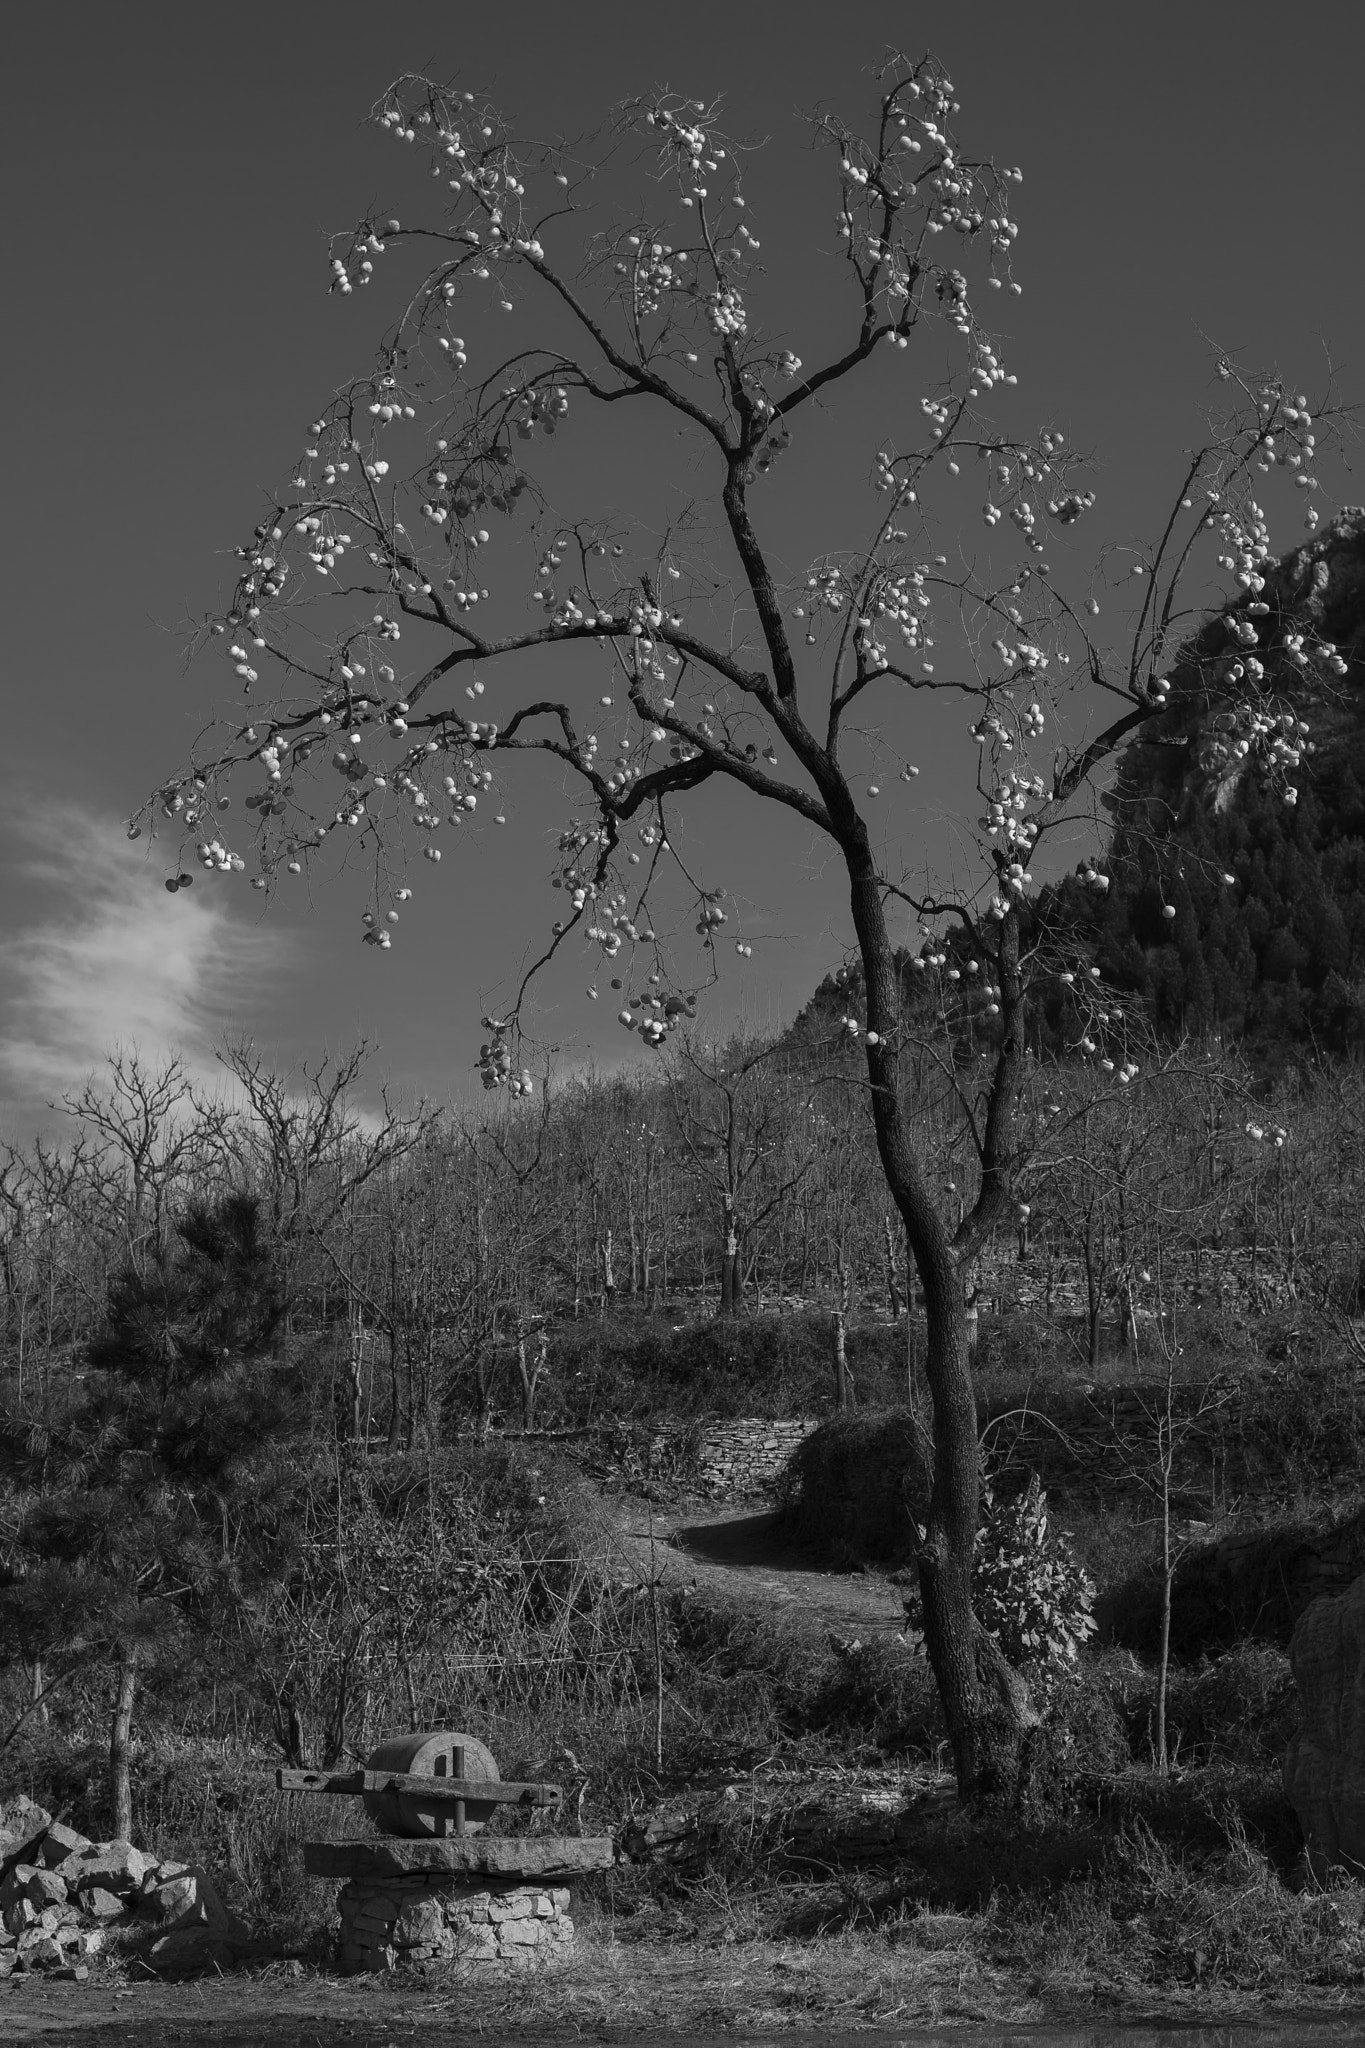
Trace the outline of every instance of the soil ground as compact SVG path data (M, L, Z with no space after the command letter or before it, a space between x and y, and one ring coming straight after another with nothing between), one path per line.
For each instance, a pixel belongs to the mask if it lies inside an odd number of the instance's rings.
M1274 2005L1210 1991L1131 1998L1098 1984L1028 1985L951 1946L928 1953L879 1941L836 1939L826 1944L717 1943L689 1948L654 1941L616 1942L588 1934L575 1960L508 1985L287 1974L289 1966L185 1984L124 1984L113 1978L0 1987L0 2038L15 2048L109 2048L132 2041L144 2048L361 2048L456 2048L493 2041L525 2048L583 2040L668 2043L668 2048L817 2035L822 2048L847 2040L898 2042L905 2048L969 2041L976 2047L1113 2048L1238 2048L1316 2048L1360 2042L1365 2013L1338 1992Z
M777 1513L759 1501L726 1503L723 1507L654 1509L631 1497L615 1505L614 1516L619 1540L633 1570L643 1577L656 1576L671 1589L695 1587L741 1604L781 1611L784 1620L795 1627L857 1635L903 1632L905 1619L898 1588L874 1573L836 1571L818 1563L785 1533Z

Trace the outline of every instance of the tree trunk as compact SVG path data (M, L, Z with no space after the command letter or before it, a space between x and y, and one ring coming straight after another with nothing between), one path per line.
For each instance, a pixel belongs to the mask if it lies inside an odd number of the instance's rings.
M362 1436L363 1422L363 1314L359 1301L352 1297L348 1304L348 1382L350 1435L353 1442L358 1442Z
M724 1232L721 1274L721 1295L720 1302L722 1314L731 1315L738 1313L743 1281L740 1266L740 1246L735 1213L732 1203L726 1201L724 1208Z
M930 1194L905 1118L899 1087L900 987L874 861L864 828L850 809L838 822L851 883L851 906L864 971L868 1033L866 1054L878 1151L889 1191L899 1210L924 1291L926 1314L925 1373L933 1405L933 1477L918 1556L926 1645L947 1722L960 1793L967 1800L995 1800L1014 1794L1025 1735L1037 1721L1024 1688L976 1621L971 1598L972 1567L979 1508L979 1456L976 1411L968 1348L963 1277L947 1226ZM1013 1000L988 1112L987 1138L992 1139L990 1120L1008 1115L1024 1056L1022 1018ZM1005 958L1007 932L1001 927L1002 979L1018 977L1017 951ZM988 1196L1003 1217L1007 1210L1008 1189L999 1175Z
M396 1330L392 1326L387 1333L389 1353L390 1385L390 1407L387 1430L387 1449L391 1454L400 1447L402 1438L402 1398L399 1342Z
M132 1811L130 1765L130 1739L137 1670L137 1652L134 1646L122 1645L117 1653L115 1702L110 1741L110 1788L114 1838L123 1841L132 1841Z
M969 1365L974 1366L976 1361L979 1343L980 1319L979 1315L980 1289L974 1283L965 1295L965 1315L966 1337Z
M1087 1229L1082 1243L1087 1292L1087 1350L1089 1371L1097 1373L1101 1360L1101 1321L1103 1305L1103 1255L1096 1251L1089 1219L1087 1219Z
M898 1321L902 1308L902 1301L897 1268L896 1255L892 1224L889 1213L883 1217L884 1229L886 1277L889 1313L893 1322ZM905 1305L908 1313L908 1299Z
M852 1295L852 1273L850 1267L840 1264L837 1293L834 1313L833 1338L834 1386L836 1410L840 1413L846 1413L851 1405L846 1337L848 1316Z
M529 1434L534 1428L535 1408L538 1388L546 1366L548 1350L548 1334L542 1329L536 1333L536 1356L533 1364L528 1354L528 1339L526 1331L518 1334L517 1359L522 1398L522 1427Z

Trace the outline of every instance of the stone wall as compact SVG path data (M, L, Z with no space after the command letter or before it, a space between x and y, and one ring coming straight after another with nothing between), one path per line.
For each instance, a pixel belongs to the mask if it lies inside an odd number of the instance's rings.
M517 1441L558 1443L602 1478L634 1485L667 1482L697 1486L714 1499L753 1497L771 1489L793 1451L818 1425L814 1418L774 1421L762 1417L661 1423L644 1427L625 1422L595 1428L537 1432L504 1431L500 1434Z
M561 1953L574 1937L568 1889L509 1884L474 1888L439 1871L409 1873L401 1877L352 1879L341 1891L338 1960L342 1974L390 1971L405 1964L460 1960L481 1968L525 1968Z
M747 1418L704 1425L699 1438L698 1457L702 1486L716 1497L742 1497L761 1493L773 1485L794 1450L817 1425L813 1418L780 1421Z

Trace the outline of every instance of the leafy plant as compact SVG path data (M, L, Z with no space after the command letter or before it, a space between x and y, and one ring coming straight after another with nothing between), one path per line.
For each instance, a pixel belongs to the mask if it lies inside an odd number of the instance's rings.
M1064 1670L1076 1664L1081 1645L1094 1633L1094 1585L1072 1552L1067 1539L1051 1529L1046 1496L1034 1474L1023 1494L1009 1503L998 1503L987 1493L988 1512L978 1533L973 1578L973 1600L979 1619L1013 1665L1035 1667L1040 1672Z

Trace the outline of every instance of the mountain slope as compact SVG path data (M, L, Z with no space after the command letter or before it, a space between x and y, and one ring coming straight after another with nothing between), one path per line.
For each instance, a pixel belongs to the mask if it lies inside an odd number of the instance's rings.
M1168 704L1127 748L1107 802L1115 818L1108 859L1112 887L1101 905L1073 890L1066 908L1089 924L1098 962L1110 980L1146 999L1155 1024L1167 1031L1216 1029L1244 1037L1261 1053L1282 1054L1309 1041L1339 1051L1365 1042L1365 511L1351 508L1310 542L1265 570L1261 588L1245 589L1186 644L1171 672Z

